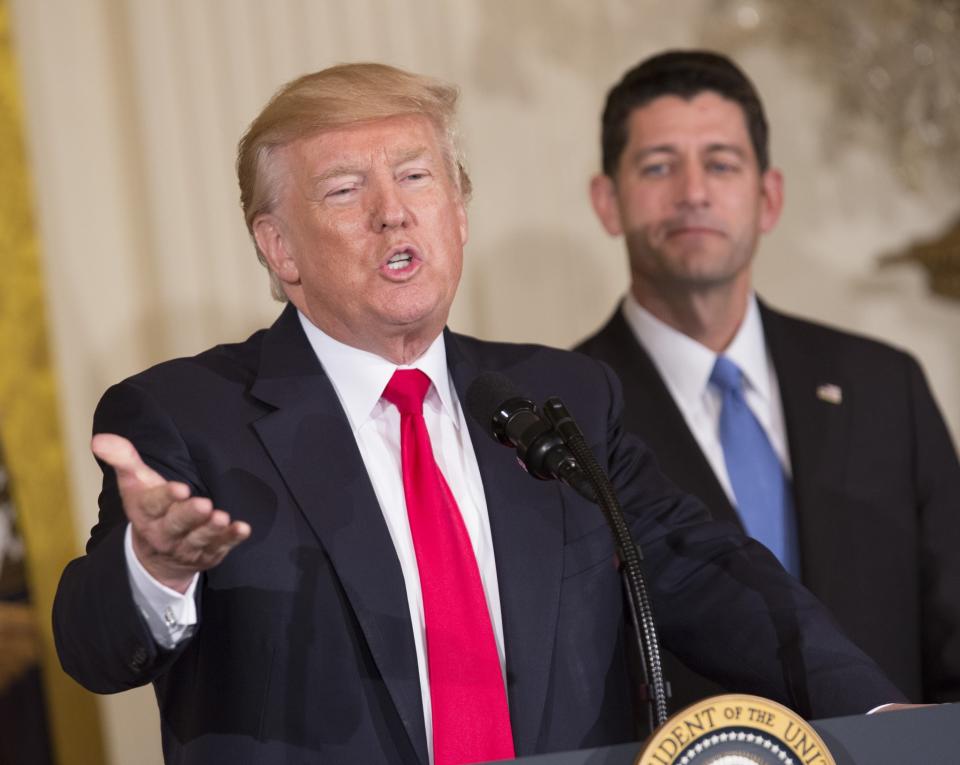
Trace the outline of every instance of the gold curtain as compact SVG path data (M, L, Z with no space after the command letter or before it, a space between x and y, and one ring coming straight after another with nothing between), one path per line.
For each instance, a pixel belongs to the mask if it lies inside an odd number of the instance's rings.
M40 641L40 654L53 748L58 765L100 765L105 761L96 699L63 673L54 651L50 614L56 586L63 567L76 553L65 462L59 426L56 382L48 348L39 247L31 206L31 193L22 128L22 115L14 48L11 38L10 11L6 0L0 0L0 361L0 440L3 444L16 507L26 547L30 587Z

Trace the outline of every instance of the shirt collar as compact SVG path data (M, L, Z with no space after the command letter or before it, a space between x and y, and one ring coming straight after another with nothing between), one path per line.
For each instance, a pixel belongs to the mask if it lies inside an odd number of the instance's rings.
M382 393L396 369L419 369L430 378L432 385L425 400L429 402L435 396L439 406L459 428L448 372L443 334L438 335L425 352L412 364L399 366L375 354L341 343L319 329L298 310L300 321L309 342L330 380L346 413L351 428L355 432L366 423L380 406Z
M707 387L717 356L713 351L663 322L640 305L629 292L622 303L622 312L626 321L649 354L672 394L692 407L702 396ZM747 384L766 400L769 400L770 386L769 363L763 333L762 324L755 296L751 295L743 322L724 354L740 368Z
M762 323L755 296L753 294L748 302L747 311L741 326L724 354L740 368L745 378L745 384L751 388L765 401L769 401L771 380L770 363L764 337Z

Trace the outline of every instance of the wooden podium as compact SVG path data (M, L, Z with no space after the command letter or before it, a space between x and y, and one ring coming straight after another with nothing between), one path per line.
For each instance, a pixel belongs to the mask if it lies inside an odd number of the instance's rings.
M812 725L823 739L838 765L960 765L960 703L900 711L813 721ZM524 765L632 765L641 748L641 744L633 743L610 747L533 756L516 760Z

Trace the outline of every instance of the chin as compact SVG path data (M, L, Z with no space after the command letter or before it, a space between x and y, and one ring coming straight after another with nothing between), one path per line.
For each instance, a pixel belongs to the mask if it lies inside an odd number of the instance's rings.
M418 311L414 310L404 311L394 311L386 311L380 316L383 326L391 328L394 333L403 334L418 335L429 332L436 326L438 332L442 328L445 322L438 319L436 313L432 311Z
M419 326L427 326L436 325L442 328L449 312L450 301L445 301L435 295L415 297L408 295L401 300L393 301L389 304L382 307L382 315L387 322L396 326L415 328Z

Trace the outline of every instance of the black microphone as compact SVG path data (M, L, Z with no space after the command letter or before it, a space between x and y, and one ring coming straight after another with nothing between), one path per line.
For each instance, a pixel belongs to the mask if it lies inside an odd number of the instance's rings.
M489 371L477 377L465 393L467 410L491 436L502 444L515 447L522 466L531 474L541 479L556 478L566 483L590 501L599 505L612 531L619 559L640 661L640 682L638 694L645 697L649 704L650 730L666 722L668 685L664 680L653 615L640 562L640 549L633 539L612 485L592 453L577 425L561 401L555 397L547 399L542 417L532 401L518 393L508 378Z
M466 392L466 409L492 438L504 445L516 448L520 464L528 473L541 480L557 479L565 483L591 502L597 502L597 496L590 481L552 424L541 416L533 402L519 393L508 377L492 372L485 372L477 377Z

